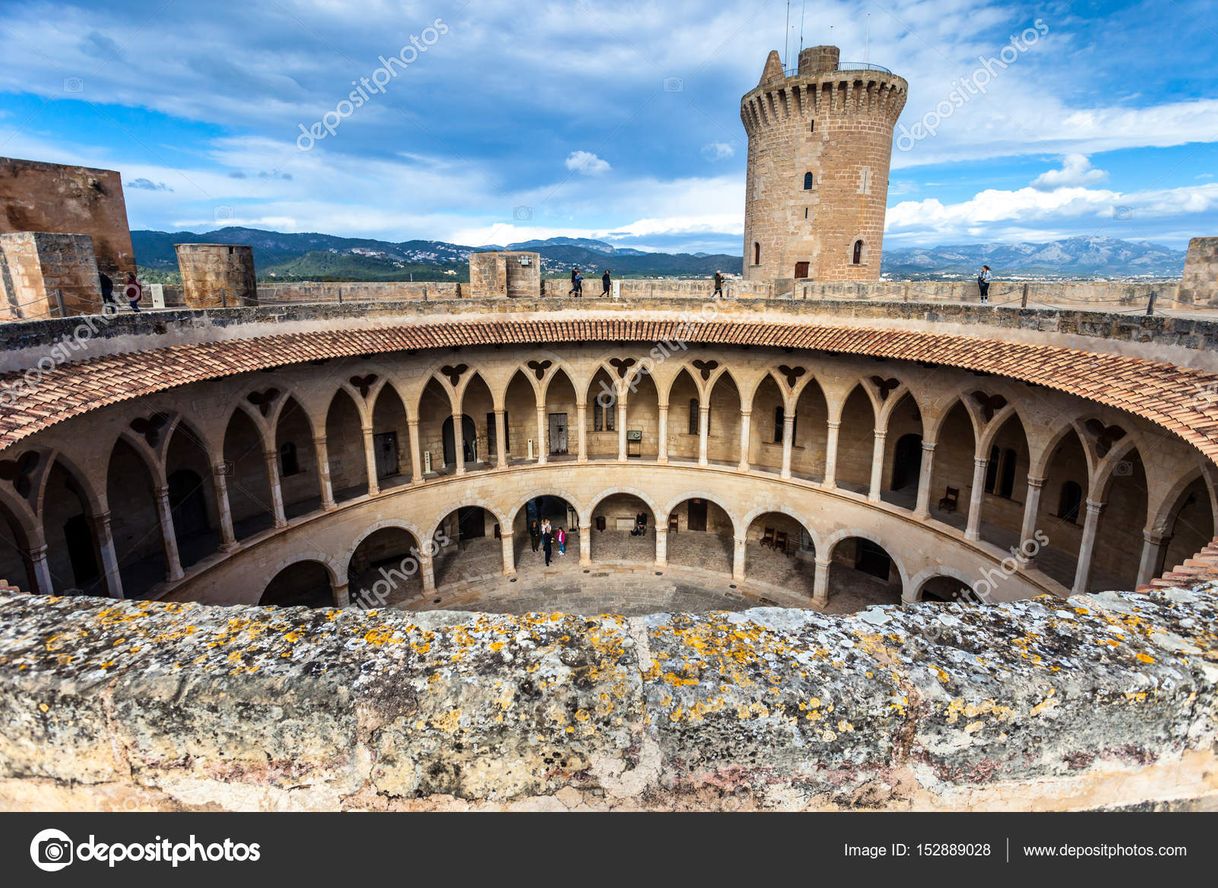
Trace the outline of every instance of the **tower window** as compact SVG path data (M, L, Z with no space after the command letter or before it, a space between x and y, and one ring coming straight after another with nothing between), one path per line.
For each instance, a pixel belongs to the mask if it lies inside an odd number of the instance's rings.
M754 242L753 247L753 265L760 265L761 259L761 248L759 242Z
M805 219L809 219L809 208L805 206Z
M860 238L854 242L852 256L852 263L855 265L862 265L863 242Z
M871 169L868 167L861 167L859 176L858 193L863 194L871 194Z
M810 132L815 132L815 120L810 121Z
M804 190L811 190L814 185L814 177L812 172L806 172L804 177L803 184Z

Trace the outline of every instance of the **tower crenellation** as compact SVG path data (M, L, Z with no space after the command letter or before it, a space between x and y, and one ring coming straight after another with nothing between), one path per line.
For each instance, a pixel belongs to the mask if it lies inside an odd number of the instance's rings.
M758 86L741 99L741 117L749 140L745 214L744 277L751 280L807 278L823 281L876 280L879 275L893 130L906 101L908 85L904 79L879 66L841 63L838 46L813 46L800 51L796 68L786 72L776 51L769 54Z

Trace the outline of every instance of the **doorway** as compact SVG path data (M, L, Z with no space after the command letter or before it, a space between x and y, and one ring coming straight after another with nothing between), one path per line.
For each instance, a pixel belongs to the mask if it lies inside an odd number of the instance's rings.
M857 545L855 568L859 571L886 581L890 579L891 559L883 548L869 540L859 539Z
M180 539L189 539L206 532L209 528L206 500L203 491L202 480L198 474L191 470L183 469L168 475L168 495L176 536Z
M458 510L458 541L484 537L486 532L485 521L485 510L480 507L463 507Z
M920 475L922 440L921 436L916 434L906 434L899 438L895 446L891 490L900 490L910 486L917 487Z
M568 453L568 426L566 413L550 413L548 430L549 450L550 455L564 455Z
M463 463L474 461L476 450L476 429L473 420L467 415L462 415ZM444 461L446 466L455 466L457 462L455 451L455 441L453 421L453 417L447 417L444 421L442 428Z
M374 450L377 478L393 477L400 473L400 460L397 433L393 431L374 435Z
M76 587L86 590L100 578L89 520L82 514L68 518L63 528L69 559Z
M796 262L794 277L797 279L806 279L809 275L809 262L806 261Z
M707 517L708 511L706 501L699 499L690 499L688 507L688 529L691 531L701 531L705 532L707 528Z

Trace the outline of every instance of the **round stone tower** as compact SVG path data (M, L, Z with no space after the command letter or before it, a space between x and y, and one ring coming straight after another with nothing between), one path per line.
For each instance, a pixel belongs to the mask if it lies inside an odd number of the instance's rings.
M842 67L836 46L814 46L800 51L797 71L786 73L777 52L770 52L759 85L741 99L741 117L749 138L744 243L744 278L756 280L807 278L824 281L878 280L894 126L907 98L908 82L883 68L849 63Z

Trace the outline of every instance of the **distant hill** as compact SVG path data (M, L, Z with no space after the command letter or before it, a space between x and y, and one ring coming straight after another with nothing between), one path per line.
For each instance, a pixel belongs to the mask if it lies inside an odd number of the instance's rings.
M283 233L234 226L204 233L132 230L133 246L140 266L168 279L177 269L174 243L201 243L248 244L253 247L257 274L263 280L468 280L469 253L504 247L496 246L473 247L435 241L415 240L397 243L313 233ZM604 268L611 268L618 277L688 276L705 278L717 270L738 271L741 258L728 255L650 253L632 249L619 249L598 240L554 238L510 244L506 248L540 252L546 273L562 274L574 267L599 274Z
M882 269L884 274L895 279L938 278L972 276L982 264L989 264L996 276L1089 278L1180 277L1186 252L1144 242L1133 242L1106 237L1079 236L1042 244L1029 243L953 245L924 248L885 248Z
M177 270L174 243L237 243L253 245L258 277L263 280L468 280L469 253L505 247L495 245L476 247L422 239L397 243L314 233L283 233L248 228L230 227L204 233L139 230L131 232L139 266L150 272L149 279L173 280ZM997 278L1171 278L1181 276L1185 252L1143 242L1134 242L1105 237L1074 237L1049 243L981 244L885 249L882 272L891 279L952 279L972 277L981 264L990 264ZM610 267L617 277L708 277L717 270L738 273L742 257L723 254L644 252L591 239L558 237L507 244L506 248L536 251L542 255L544 273L559 275L577 266L593 277Z

